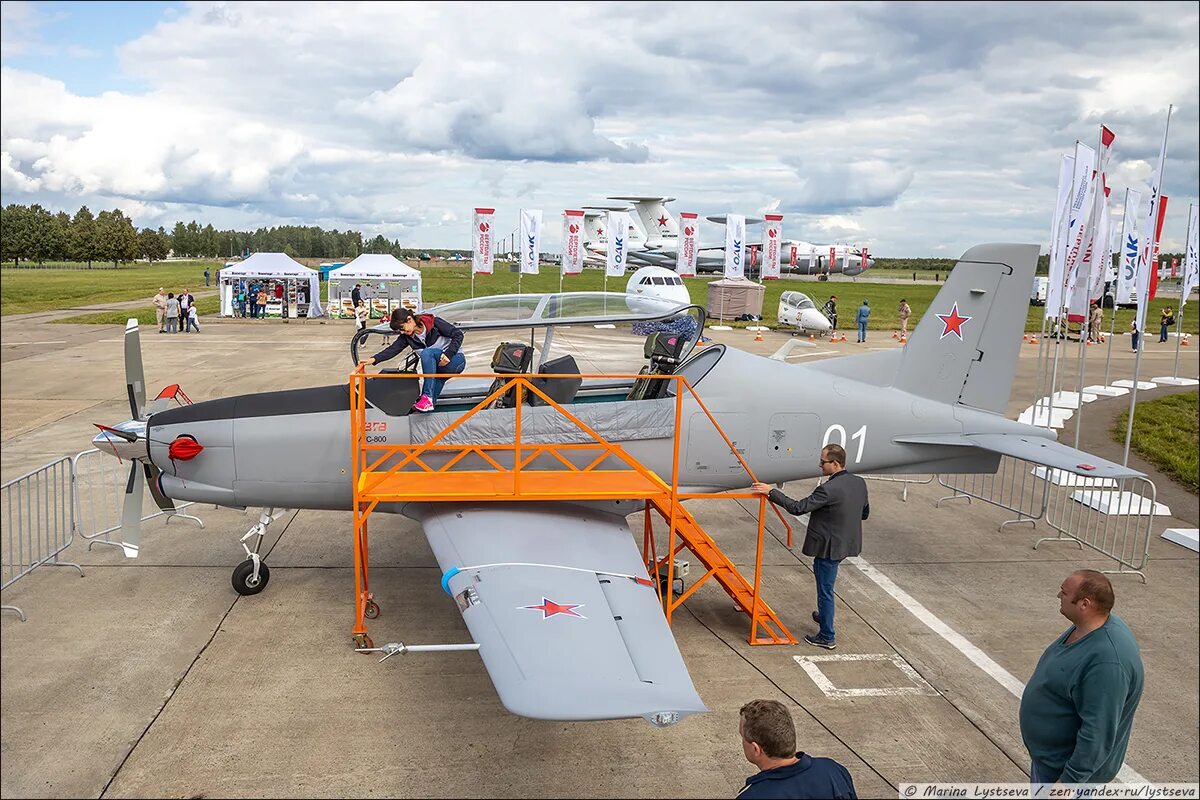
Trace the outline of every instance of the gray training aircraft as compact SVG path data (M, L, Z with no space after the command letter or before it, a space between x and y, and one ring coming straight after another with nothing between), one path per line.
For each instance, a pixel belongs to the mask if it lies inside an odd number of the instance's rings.
M551 359L551 352L590 337L610 348L619 334L591 328L631 322L634 332L665 328L684 332L685 346L655 367L685 374L762 482L777 483L819 476L818 452L828 442L844 445L851 470L861 473L992 473L1006 455L1093 478L1121 478L1140 474L1058 443L1054 432L1005 419L1038 250L1035 245L989 244L965 252L904 348L798 365L715 345L692 352L702 311L652 298L596 293L483 298L440 306L437 313L465 329L468 341L515 330L542 331L539 362L545 372L575 373L592 364L582 352ZM660 726L705 709L679 654L625 517L642 507L637 502L435 502L381 505L377 510L404 514L420 522L502 702L511 712L539 719L584 720L642 717ZM134 419L100 431L94 446L132 461L122 536L128 554L136 555L143 479L163 510L173 510L173 500L267 509L242 542L261 534L280 508L352 509L349 391L347 384L230 397L167 410L145 398L136 322L126 330L127 390ZM575 414L660 476L671 476L676 399L648 391L644 381L565 381L552 390ZM427 442L488 393L487 381L451 380L433 414L409 414L417 391L416 380L373 378L367 380L367 426L385 443ZM683 398L679 484L686 492L717 492L748 487L749 478L692 400ZM511 442L515 408L482 410L455 432L456 441ZM552 407L522 407L524 436L545 441L571 441ZM270 577L254 546L233 577L238 592L257 593Z

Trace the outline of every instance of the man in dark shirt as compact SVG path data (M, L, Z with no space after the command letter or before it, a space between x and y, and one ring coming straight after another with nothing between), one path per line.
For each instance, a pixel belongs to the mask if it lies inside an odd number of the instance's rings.
M862 548L862 521L867 519L870 513L867 487L864 479L845 471L846 453L840 445L828 445L821 450L820 469L829 478L817 487L810 496L798 501L763 483L753 483L752 490L796 516L811 514L801 552L813 558L818 610L813 612L813 619L821 625L817 634L803 637L809 644L831 650L835 649L834 612L835 600L834 589L838 568L842 559L859 555Z
M789 711L781 702L770 700L754 700L741 707L739 728L745 758L761 771L747 778L745 786L737 796L739 800L759 798L857 798L851 776L844 766L829 758L815 757L796 751L795 727Z

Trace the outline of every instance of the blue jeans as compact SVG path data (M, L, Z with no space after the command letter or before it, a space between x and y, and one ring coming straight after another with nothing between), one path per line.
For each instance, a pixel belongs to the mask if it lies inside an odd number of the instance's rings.
M858 342L865 342L866 336L867 326L867 322L858 322Z
M834 587L841 559L836 560L820 558L814 558L813 567L816 585L818 616L820 621L819 638L829 641L835 641L834 625L835 605Z
M428 376L436 374L455 374L462 373L465 368L465 357L461 351L450 358L449 363L443 366L438 363L444 352L439 348L424 348L419 351L422 371L425 377L422 393L430 397L432 401L436 402L447 380L446 378L432 378Z
M1160 342L1168 342L1168 325L1162 324L1160 327Z
M1136 352L1139 348L1139 340L1140 336L1138 332L1131 332L1131 340L1132 350Z
M1031 784L1052 784L1057 782L1062 775L1053 773L1045 766L1037 762L1031 758L1030 775Z

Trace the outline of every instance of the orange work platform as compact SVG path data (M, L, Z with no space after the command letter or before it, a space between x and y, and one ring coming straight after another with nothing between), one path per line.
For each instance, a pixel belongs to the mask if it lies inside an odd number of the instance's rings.
M751 482L755 477L684 376L554 375L460 375L456 377L494 379L490 394L426 442L418 444L368 444L366 433L365 370L361 365L350 375L355 542L356 623L352 633L359 646L372 646L364 621L379 615L368 581L368 519L379 503L645 499L643 554L648 576L653 576L669 623L674 611L711 577L716 581L751 619L750 644L795 644L795 639L759 594L766 509L769 505L785 526L791 546L792 529L766 498L752 494L681 495L677 482L684 394L692 398L741 463ZM676 381L672 477L669 482L636 461L617 443L606 441L563 406L551 399L531 381L558 378L648 378ZM759 499L757 551L753 581L747 580L681 503L685 499ZM447 434L512 390L516 394L515 425L509 441L482 444L446 444ZM567 444L522 443L522 400L534 394L591 438L591 442ZM706 570L681 596L673 597L674 555L687 548ZM667 523L667 552L657 555L651 520L652 509ZM419 379L416 373L373 374L370 379ZM586 450L591 460L583 467L569 460ZM464 468L468 457L491 468ZM552 470L544 466L549 459L557 460ZM536 459L543 465L531 468Z

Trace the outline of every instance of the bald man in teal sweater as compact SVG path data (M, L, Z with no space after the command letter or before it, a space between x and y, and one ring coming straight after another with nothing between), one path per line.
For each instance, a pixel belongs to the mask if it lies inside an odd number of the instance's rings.
M1059 587L1060 612L1074 624L1042 654L1020 701L1020 729L1031 758L1032 783L1109 783L1121 768L1130 737L1134 714L1140 701L1144 682L1144 671L1139 649L1129 626L1111 611L1115 601L1112 586L1107 577L1091 569L1073 572Z

